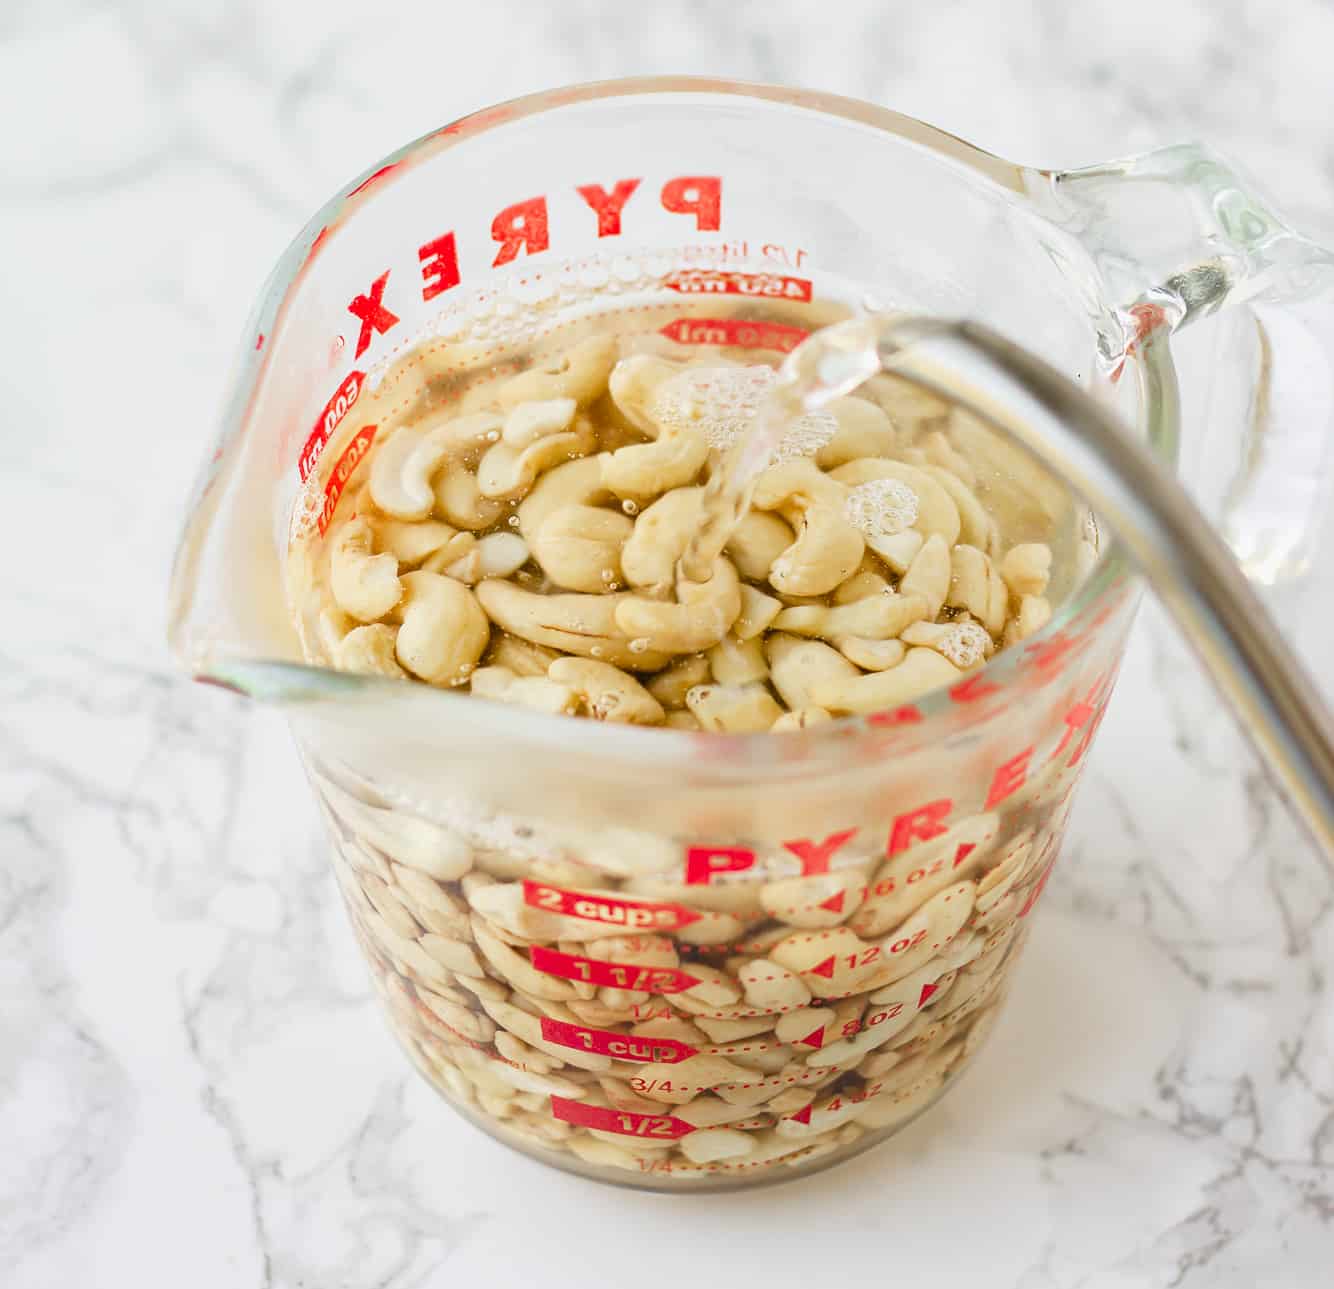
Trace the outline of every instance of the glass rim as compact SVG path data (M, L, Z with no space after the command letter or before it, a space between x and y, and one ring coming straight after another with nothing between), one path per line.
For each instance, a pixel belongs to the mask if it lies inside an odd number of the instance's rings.
M886 739L909 744L928 726L936 739L971 723L967 706L952 699L948 688L933 689L911 701L922 721L886 728L863 716L845 716L805 730L786 732L777 742L769 732L739 735L629 726L546 714L412 682L407 704L404 681L345 673L303 663L247 658L234 654L196 666L194 678L233 689L257 700L297 707L312 715L323 706L411 705L445 719L452 728L484 722L493 736L542 748L589 742L583 750L637 765L699 770L698 741L706 736L720 753L706 760L711 779L738 782L762 771L768 780L778 766L821 772L837 768L865 742L882 755ZM255 347L250 337L274 334L317 246L382 186L416 165L467 140L561 109L629 97L711 95L789 107L876 129L969 169L1012 196L1029 200L1028 180L1051 173L1009 162L948 132L894 110L829 92L718 78L674 75L620 78L549 89L481 108L424 134L373 163L325 202L286 247L263 284L245 331L221 427L220 441L227 443L246 421L255 392L266 377L271 346ZM1064 632L1134 571L1124 548L1116 537L1104 533L1095 568L1056 606L1049 622L1021 645L1001 650L967 679L1005 684L1025 648L1037 648ZM1126 355L1127 364L1137 370L1145 439L1158 457L1174 467L1178 427L1175 369L1165 334L1157 333ZM173 567L169 632L179 655L178 633L190 599L188 581L193 520L208 477L206 472L195 489Z

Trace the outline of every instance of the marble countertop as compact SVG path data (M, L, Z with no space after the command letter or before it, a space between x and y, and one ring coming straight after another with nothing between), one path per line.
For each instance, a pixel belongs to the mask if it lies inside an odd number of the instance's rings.
M559 83L648 71L698 72L819 86L898 107L1014 158L1067 165L1198 136L1247 163L1310 231L1334 233L1334 150L1328 76L1334 9L1328 0L982 4L612 3L396 4L389 20L350 0L16 3L0 16L0 339L3 343L0 499L9 551L0 568L0 1268L7 1288L290 1289L718 1284L983 1285L997 1289L1298 1289L1328 1284L1334 1259L1334 870L1303 841L1171 628L1151 605L1143 614L1003 1026L972 1075L893 1143L817 1180L711 1200L601 1189L513 1156L453 1118L406 1066L375 1013L282 720L182 680L165 653L163 591L183 494L211 433L237 336L262 277L309 212L350 175L404 140L487 102ZM1315 665L1327 667L1332 579L1323 573L1275 605Z

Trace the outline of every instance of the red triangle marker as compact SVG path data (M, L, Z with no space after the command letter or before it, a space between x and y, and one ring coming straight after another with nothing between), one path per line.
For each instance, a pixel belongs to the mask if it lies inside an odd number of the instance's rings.
M836 956L831 955L830 957L810 969L810 974L821 976L825 978L832 979L833 972L836 964Z
M804 1108L788 1117L790 1121L809 1126L811 1119L814 1103L812 1102L807 1104Z
M928 983L923 985L917 1005L919 1009L932 997L937 990L938 986L936 983Z
M817 1050L823 1047L825 1026L822 1025L804 1037L794 1041L793 1046L805 1045Z
M847 891L841 890L833 896L819 903L817 907L838 913L842 912Z
M953 867L956 868L976 849L976 843L962 843L958 848L953 863Z

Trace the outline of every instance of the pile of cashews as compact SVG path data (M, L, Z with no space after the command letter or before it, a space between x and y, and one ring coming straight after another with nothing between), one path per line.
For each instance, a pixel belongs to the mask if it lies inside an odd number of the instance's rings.
M996 446L956 411L885 376L829 407L831 434L780 457L757 481L751 503L702 582L684 578L680 562L700 524L706 482L726 466L729 449L709 440L707 406L681 405L682 376L738 364L722 351L684 363L597 333L535 358L527 368L432 406L427 398L383 424L317 560L315 629L302 631L307 658L353 672L409 678L551 713L633 724L729 733L780 732L901 705L959 678L1048 623L1052 547L1043 540L1006 541L1006 532L1042 533L1066 501L1021 461L982 473Z

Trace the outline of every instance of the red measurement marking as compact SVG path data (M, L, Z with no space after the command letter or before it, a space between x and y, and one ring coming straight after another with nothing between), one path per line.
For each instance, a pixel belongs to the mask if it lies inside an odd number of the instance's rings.
M349 197L356 195L365 191L382 179L386 177L396 169L400 163L395 162L386 165L373 172L348 192Z
M810 1102L800 1110L788 1117L790 1121L809 1126L811 1119L814 1106L814 1102Z
M1043 893L1049 880L1055 864L1054 858L1047 866L1041 877L1028 896L1017 916L1021 918L1027 917L1036 903Z
M806 329L790 325L756 322L732 318L679 318L660 328L660 334L677 343L687 345L713 345L776 350L783 353L792 352L810 333Z
M919 996L917 1007L920 1010L933 995L937 990L939 986L935 983L928 983L923 985L922 989Z
M833 972L837 962L837 956L831 955L830 957L813 967L809 969L809 974L816 975L826 978L832 979Z
M298 461L299 476L302 482L308 478L334 431L355 403L362 387L365 374L355 369L348 376L320 413L301 451Z
M846 891L839 891L833 896L819 903L816 907L838 913L842 912L846 895Z
M349 443L334 466L324 490L324 500L318 520L318 528L321 536L327 531L347 481L368 452L376 431L376 425L369 425L360 430Z
M640 930L675 930L700 920L702 915L688 908L675 904L630 900L600 893L580 893L525 879L523 883L524 901L532 907L584 920Z
M793 1042L792 1046L805 1046L818 1050L823 1047L826 1026L822 1025L805 1036Z
M609 1056L614 1059L642 1064L676 1064L698 1054L699 1049L673 1039L638 1037L612 1031L597 1030L541 1017L542 1037L548 1042L580 1051Z
M700 983L699 979L675 968L641 966L632 964L619 964L563 953L534 945L530 949L530 961L537 971L567 979L591 983L601 986L665 994L683 992Z
M626 1136L663 1139L679 1139L695 1131L695 1126L669 1115L652 1115L595 1106L553 1095L550 1097L552 1117L567 1123Z
M976 843L961 843L956 852L952 867L957 868L976 848Z
M774 274L756 274L716 270L693 269L677 271L664 280L665 288L684 294L725 294L787 299L809 303L812 298L812 284L810 280Z

